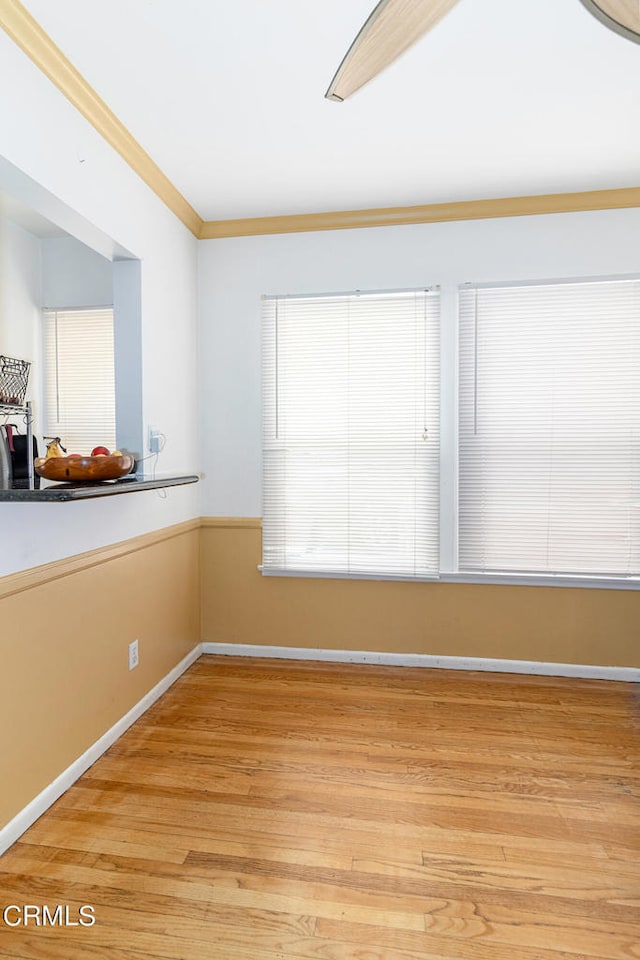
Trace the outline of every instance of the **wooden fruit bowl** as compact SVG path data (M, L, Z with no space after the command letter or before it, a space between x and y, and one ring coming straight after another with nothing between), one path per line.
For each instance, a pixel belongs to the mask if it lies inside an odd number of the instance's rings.
M87 482L94 483L117 479L130 473L134 461L131 455L126 454L118 456L55 457L47 458L36 458L34 462L35 471L42 477L48 480L68 482Z

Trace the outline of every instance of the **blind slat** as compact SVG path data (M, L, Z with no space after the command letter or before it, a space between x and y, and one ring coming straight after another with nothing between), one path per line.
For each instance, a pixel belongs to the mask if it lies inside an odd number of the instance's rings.
M410 293L265 300L263 310L263 568L266 572L287 570L343 574L423 576L437 575L439 554L439 354L438 343L439 295L417 290Z
M100 309L82 310L43 310L43 397L44 403L43 434L47 436L60 436L64 445L70 452L88 455L96 445L103 445L112 450L116 447L113 309Z
M504 571L614 575L638 575L640 565L640 281L611 281L464 289L460 295L459 388L459 563L461 572L500 572Z

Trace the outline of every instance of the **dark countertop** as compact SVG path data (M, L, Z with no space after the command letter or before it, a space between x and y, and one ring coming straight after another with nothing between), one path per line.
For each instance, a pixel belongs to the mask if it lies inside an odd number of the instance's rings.
M127 477L114 481L105 481L93 484L87 483L52 483L37 490L19 489L0 490L0 502L62 502L108 496L187 484L198 482L199 475L186 475L155 478Z

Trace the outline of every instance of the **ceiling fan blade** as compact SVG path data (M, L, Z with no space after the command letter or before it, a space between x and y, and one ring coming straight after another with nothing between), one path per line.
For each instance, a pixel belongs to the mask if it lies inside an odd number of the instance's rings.
M601 22L619 34L640 44L640 5L637 0L581 0L586 9L590 11Z
M341 102L366 83L392 62L441 19L458 0L380 0L359 32L338 68L325 95L327 99Z

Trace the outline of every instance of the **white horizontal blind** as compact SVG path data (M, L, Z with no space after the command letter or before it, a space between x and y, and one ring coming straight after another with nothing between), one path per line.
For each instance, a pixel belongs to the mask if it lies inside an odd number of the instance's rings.
M640 281L623 280L463 289L460 300L459 466L459 566L461 571L510 571L589 575L638 575L640 571Z
M263 571L414 577L437 575L439 552L439 295L435 292L411 292L265 299L263 313L263 394L264 434Z
M43 317L44 417L42 431L44 435L59 436L69 453L89 454L96 445L105 445L110 451L116 447L113 312L111 308L78 310L44 310Z

